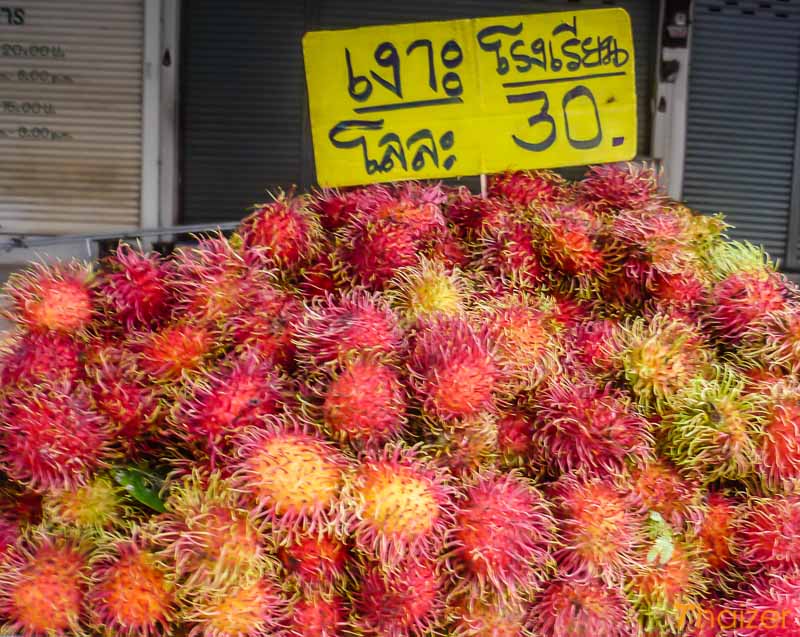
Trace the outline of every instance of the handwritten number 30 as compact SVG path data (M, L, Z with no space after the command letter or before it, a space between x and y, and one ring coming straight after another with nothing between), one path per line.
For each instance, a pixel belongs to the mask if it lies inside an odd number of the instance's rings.
M572 147L581 150L596 148L602 141L602 131L599 113L595 98L589 89L583 85L579 85L568 91L564 96L562 102L562 108L567 139ZM549 127L549 133L541 142L532 142L524 140L516 135L512 135L514 142L523 149L535 152L546 151L556 140L556 123L549 111L550 105L549 97L545 91L538 91L523 95L513 95L507 97L509 103L541 101L541 107L537 113L528 118L530 128L545 124ZM574 138L570 131L568 107L571 102L580 97L585 97L589 99L593 107L598 132L592 138L583 140Z

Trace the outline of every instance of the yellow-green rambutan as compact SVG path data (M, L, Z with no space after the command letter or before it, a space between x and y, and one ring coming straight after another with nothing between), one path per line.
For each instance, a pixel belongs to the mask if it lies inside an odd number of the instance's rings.
M52 490L45 494L43 501L43 510L45 518L49 523L67 527L74 527L84 532L100 532L120 524L131 512L125 502L123 490L113 482L111 478L103 473L94 477L87 484L64 490Z
M386 287L385 295L406 325L414 326L422 319L430 318L437 315L454 316L463 312L466 306L468 287L466 280L457 268L449 269L443 263L422 257L418 264L400 269Z
M486 328L478 329L461 317L446 318L438 317L426 322L416 339L409 363L412 384L418 399L428 413L443 420L451 420L474 415L480 412L493 409L497 386L500 376Z
M156 637L170 634L176 608L174 585L169 572L158 561L157 557L143 542L137 529L129 536L108 535L102 538L99 548L91 557L91 585L88 595L88 601L94 625L105 634L126 637Z
M340 493L350 468L348 460L333 444L320 436L310 432L288 416L284 418L269 417L258 427L250 428L243 433L237 444L237 460L234 467L236 486L254 508L255 513L276 527L286 531L320 531L337 527L340 513Z
M448 475L441 469L422 459L416 451L405 449L397 445L390 445L380 451L369 451L364 454L342 497L347 530L357 548L378 561L384 569L391 569L405 559L421 560L435 556L444 544L444 533L453 520L453 492Z
M745 393L745 382L730 366L718 366L710 378L696 377L672 398L672 411L662 419L663 451L681 471L706 483L719 479L741 479L750 477L758 466L759 452L765 417L764 401L760 395Z
M551 551L555 543L556 525L546 500L528 479L516 473L482 472L466 482L455 515L455 522L448 535L448 563L454 577L454 591L466 591L475 599L483 598L488 593L514 599L536 587L551 565Z
M5 292L11 300L13 311L7 316L33 333L51 331L74 335L83 333L89 326L95 316L94 297L91 285L93 275L89 267L76 263L54 265L34 264L27 270L12 274L7 283Z
M554 514L559 523L558 541L559 545L554 555L561 571L569 577L582 578L599 578L611 584L617 584L626 576L633 572L637 564L637 554L645 539L645 517L642 504L630 490L606 478L580 479L570 475L564 475L550 487L550 494L554 507Z
M657 314L648 319L641 317L632 320L621 330L619 354L625 380L630 387L642 409L648 412L654 411L661 414L669 410L669 403L692 379L706 371L712 359L712 353L706 346L702 335L696 327L682 319L662 314Z
M179 594L185 596L196 590L211 590L238 581L258 579L270 563L263 536L253 512L242 505L240 494L232 488L230 481L222 479L218 473L207 475L196 470L181 479L176 479L170 484L165 513L155 517L147 535L157 548L160 561L174 572L180 587Z
M0 624L0 630L25 637L63 637L85 634L87 566L86 547L80 542L68 535L54 535L38 528L28 533L7 551L0 572L0 619L6 619L5 625Z

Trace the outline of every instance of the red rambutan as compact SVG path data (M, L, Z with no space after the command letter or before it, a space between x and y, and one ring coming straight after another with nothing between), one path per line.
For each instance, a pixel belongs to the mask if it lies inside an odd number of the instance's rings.
M88 267L75 263L50 266L35 264L26 271L13 273L9 278L6 288L6 292L13 304L14 311L9 317L32 332L53 331L68 334L78 334L87 328L94 317L93 296L90 286L92 274Z
M91 409L84 388L74 390L64 383L38 387L34 392L19 390L5 397L0 420L0 461L9 476L38 491L79 486L85 483L94 470L106 467L112 454L112 435L106 420Z
M644 164L603 164L590 167L585 177L578 185L578 195L581 202L599 213L605 214L629 210L646 209L661 203L659 193L658 175L651 166Z
M782 310L771 312L747 327L734 353L738 364L749 370L760 371L769 370L784 371L796 375L800 372L800 307L790 305Z
M533 417L521 410L515 409L506 412L497 419L497 447L504 464L509 467L523 467L528 465L533 456L533 446L532 439L534 428Z
M268 263L292 271L307 263L316 252L320 233L319 221L316 214L309 209L307 200L302 197L289 197L282 195L270 203L256 205L254 212L241 223L239 230L244 246L249 249L255 248L263 255Z
M172 297L167 282L170 269L167 263L155 252L143 253L122 242L112 255L103 260L103 269L98 278L98 291L104 305L112 316L129 328L135 326L148 326L164 318L170 308Z
M295 577L299 584L306 589L313 589L322 588L326 591L344 578L346 564L348 560L348 550L346 544L333 534L320 535L308 533L288 541L281 546L278 552L281 561L289 574Z
M3 350L0 356L0 385L2 389L36 384L40 381L55 381L62 379L70 383L79 379L84 375L81 347L69 336L48 331L47 333L26 333L3 345Z
M508 208L505 201L474 195L465 187L460 187L448 205L446 211L447 218L455 226L460 237L469 241L477 239L484 232L501 226L504 218L508 215Z
M412 374L412 383L418 398L429 413L445 421L474 415L485 410L492 410L494 406L494 395L499 375L490 345L486 328L476 330L464 318L437 318L427 322L417 338L409 363Z
M750 500L744 509L742 517L735 525L735 544L737 551L736 557L739 564L753 571L767 571L785 573L800 569L800 493L762 498L755 497Z
M559 578L552 581L537 598L531 610L532 624L536 635L554 637L600 636L605 637L637 637L640 633L633 610L629 602L617 588L613 588L596 579Z
M567 355L570 359L586 369L592 374L601 378L615 377L619 370L619 344L616 335L619 328L619 323L612 319L598 319L579 323L572 328L567 336L568 342Z
M566 474L552 486L552 500L555 507L555 516L559 523L559 536L561 547L553 554L564 574L572 577L587 578L598 577L610 583L617 583L636 566L636 554L644 539L644 517L641 503L628 491L624 491L606 479L580 480Z
M491 176L488 183L487 193L490 198L502 198L512 204L525 207L546 204L554 204L567 200L571 195L569 186L565 180L554 172L543 170L535 171L508 171L504 173Z
M402 348L403 338L395 314L380 296L357 291L344 294L337 299L331 296L321 299L307 307L303 322L296 328L296 339L299 359L312 370L325 364L343 359L355 353L373 353L381 358L394 356Z
M257 353L246 351L223 362L219 367L193 379L189 384L184 398L175 404L171 416L172 425L180 437L193 445L199 445L210 456L213 469L217 455L228 451L232 437L246 428L258 425L262 417L277 414L283 409L287 395L282 381L275 372L271 363L261 361Z
M335 446L320 436L308 432L292 420L267 417L261 426L244 431L239 440L236 483L238 487L254 504L258 514L266 517L274 527L289 532L313 532L335 527L338 519L339 497L349 466L347 460Z
M85 614L85 582L87 565L84 550L80 545L69 539L38 531L31 537L27 537L8 551L0 573L0 617L8 620L4 627L9 633L29 637L55 636L60 637L82 633L81 627Z
M378 560L384 569L390 569L406 558L421 560L434 556L444 543L444 532L452 520L452 489L444 472L418 457L414 450L405 450L398 446L389 446L378 452L367 452L348 486L342 500L347 505L348 529L357 548Z
M529 220L525 213L514 211L506 211L503 215L498 217L493 223L484 230L480 236L480 256L479 265L508 288L529 290L536 289L541 285L545 277L541 261L540 245Z
M10 515L0 512L0 563L2 563L5 555L19 540L21 531L19 521Z
M516 601L505 600L501 601L491 599L489 600L465 600L451 606L448 610L448 615L451 619L450 631L454 637L526 637L531 634L529 630L530 614L527 604Z
M380 445L398 436L405 429L407 400L406 393L397 369L380 361L370 354L355 357L343 363L315 387L316 398L320 404L318 411L324 430L335 440L352 442L358 446Z
M726 631L724 635L733 634L737 637L796 637L800 632L800 572L796 571L788 574L774 573L754 578L739 598L732 602L729 609L719 614L716 619L717 624Z
M609 385L603 386L591 380L574 380L562 379L551 382L538 397L537 426L533 434L534 453L547 463L553 473L579 473L589 476L600 476L618 474L629 460L640 461L649 454L651 443L647 421L632 409L630 398Z
M348 230L343 255L343 260L357 283L369 289L380 290L401 268L411 266L418 263L420 243L414 231L407 225L388 218L376 220L363 220Z
M336 595L325 597L317 593L310 593L295 600L290 609L287 634L292 637L338 637L344 634L346 616L344 600L340 596Z
M151 637L169 633L175 605L173 583L169 580L167 571L158 563L155 555L143 547L141 542L134 534L134 538L107 537L92 558L92 584L88 599L95 624L116 635L127 637Z
M527 479L514 473L501 474L493 472L486 472L478 475L466 485L463 501L459 503L449 538L448 561L457 583L456 590L466 589L478 598L490 591L501 597L509 596L513 598L534 588L550 564L550 550L555 540L555 522L551 516L546 500Z
M765 482L772 490L791 489L792 484L800 484L800 385L792 381L779 381L770 386L767 401L767 411L761 439L760 465Z
M690 522L700 519L703 494L699 483L680 474L672 464L662 458L657 458L635 466L631 470L632 489L648 510L657 512L675 529L682 529Z
M541 238L542 262L545 267L582 280L586 280L600 275L606 265L606 258L601 247L600 239L602 228L600 221L591 213L579 207L571 205L560 208L549 209L535 219Z
M435 566L429 563L419 563L412 561L400 566L398 570L387 575L379 565L370 567L361 580L354 604L359 618L354 621L354 625L368 635L383 637L406 637L411 635L419 637L432 629L443 606L441 577L437 572Z
M184 374L195 372L200 369L205 362L216 355L219 348L218 335L212 329L191 323L176 323L154 332L144 332L134 336L131 346L137 354L138 366L156 382L171 382L181 379Z
M498 454L498 432L496 414L488 412L482 412L475 415L445 423L429 418L423 420L431 435L431 453L441 465L445 467L455 476L459 478L470 475L481 469L495 466Z
M704 509L702 518L696 526L695 532L703 558L708 564L712 574L724 573L734 561L734 529L741 517L740 504L731 497L719 492L711 492L705 498Z

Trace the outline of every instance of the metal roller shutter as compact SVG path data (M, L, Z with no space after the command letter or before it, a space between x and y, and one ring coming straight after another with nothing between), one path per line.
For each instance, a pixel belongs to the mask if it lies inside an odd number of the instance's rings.
M141 155L142 143L142 80L144 0L18 0L0 8L0 233L77 233L137 227L140 222Z
M685 173L683 194L689 204L706 213L723 212L736 228L730 233L733 237L763 244L772 256L783 259L786 253L795 150L798 91L800 87L800 0L697 0L694 11L690 72Z
M649 154L650 110L649 103L655 57L658 0L458 0L434 3L423 0L395 0L387 3L370 0L308 0L304 3L233 0L222 6L209 0L187 0L183 36L182 89L182 219L190 224L240 218L249 205L264 197L264 190L298 183L306 186L314 182L311 143L306 120L301 36L305 30L484 16L518 14L614 6L624 7L631 14L636 46L639 104L639 148L641 155Z

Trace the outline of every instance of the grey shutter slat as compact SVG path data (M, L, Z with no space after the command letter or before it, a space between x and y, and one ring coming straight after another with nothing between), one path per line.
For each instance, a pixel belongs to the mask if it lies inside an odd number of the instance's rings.
M9 5L25 9L25 24L16 26L6 25L6 14L0 15L0 98L0 232L45 234L94 232L134 228L140 226L140 204L142 133L142 72L144 29L143 0L27 0ZM57 47L63 55L42 55L43 47ZM55 82L41 81L43 73L49 73Z
M304 29L304 3L290 0L267 2L260 0L228 0L223 3L210 0L188 0L184 5L183 15L181 87L181 198L182 220L190 224L241 218L249 206L267 198L266 190L289 186L299 180L302 162L303 78L301 39Z
M731 233L733 237L763 244L773 257L784 259L785 255L795 149L796 112L800 87L800 0L697 0L695 5L690 69L687 137L683 194L689 204L706 213L724 212L735 228Z

